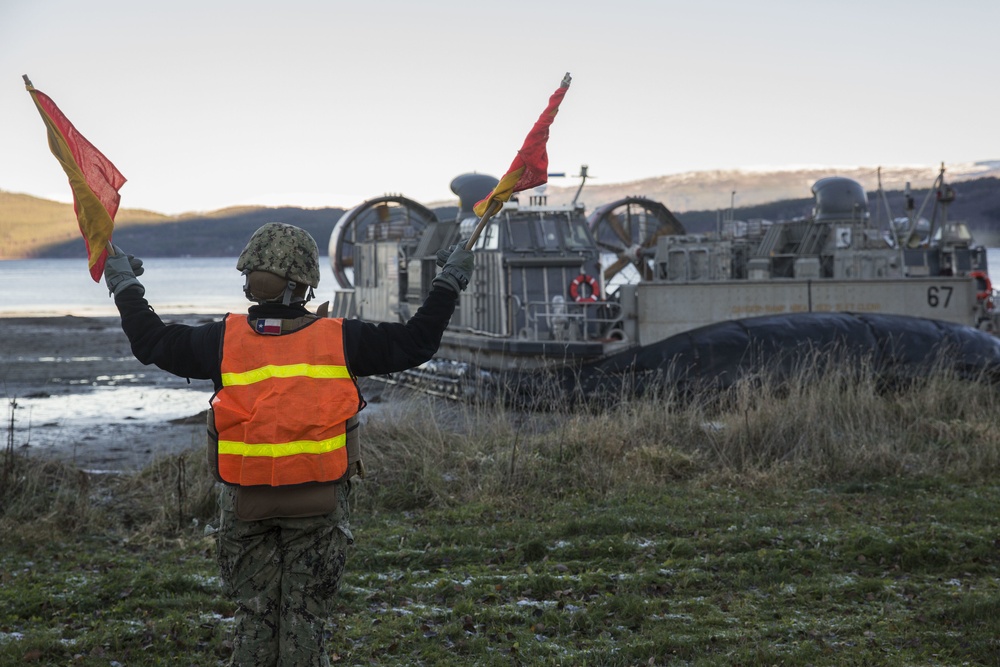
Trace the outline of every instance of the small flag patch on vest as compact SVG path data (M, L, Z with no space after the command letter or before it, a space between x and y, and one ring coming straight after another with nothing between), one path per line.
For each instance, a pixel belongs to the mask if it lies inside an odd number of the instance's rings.
M256 332L260 334L275 335L280 335L282 330L282 319L258 319L256 322Z

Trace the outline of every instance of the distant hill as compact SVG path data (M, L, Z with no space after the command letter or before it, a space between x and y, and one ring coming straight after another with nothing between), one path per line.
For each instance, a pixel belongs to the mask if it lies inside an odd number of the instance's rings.
M239 254L250 235L265 222L279 221L297 225L309 231L319 243L321 252L325 252L334 225L345 211L339 208L318 209L251 207L232 207L204 214L186 214L171 216L134 209L120 209L116 217L114 242L127 250L138 249L147 257L208 256L234 256ZM0 259L39 257L55 258L85 256L85 248L76 220L72 205L54 202L26 195L0 191Z
M843 176L857 181L869 192L877 191L879 170L875 167L802 167L770 170L720 170L693 172L655 177L624 183L602 184L597 171L592 169L597 176L589 179L581 197L590 210L603 203L634 195L643 196L660 201L676 214L694 211L729 209L733 193L737 207L748 207L785 200L811 198L811 187L819 179L830 176ZM928 189L938 176L939 168L926 166L890 166L881 168L881 180L884 191L903 190L908 181L914 189ZM987 161L978 163L946 166L946 181L955 184L979 178L1000 178L1000 161ZM578 187L574 184L560 186L553 179L549 184L547 194L551 203L568 203ZM964 189L956 188L961 196Z
M204 215L182 215L154 226L116 226L114 242L126 249L135 249L150 257L207 256L218 257L237 256L255 230L267 222L282 222L295 225L308 231L317 241L321 253L325 254L333 227L345 211L339 208L305 209L290 207L271 208L267 207L242 207L225 209ZM45 250L43 256L76 256L73 248L62 245Z
M778 221L809 215L812 208L811 186L816 180L833 174L856 179L868 190L873 217L887 215L874 195L877 185L877 171L873 168L832 169L807 168L766 171L716 171L671 175L618 184L601 184L597 178L589 180L581 196L588 209L635 194L662 201L678 216L690 233L714 229L720 212L735 202L734 215L739 219L761 218ZM325 255L332 229L345 211L339 208L307 209L300 208L234 207L208 213L171 216L138 209L121 209L117 215L115 241L127 250L135 249L148 257L201 256L236 256L254 230L266 222L280 221L301 226L313 235ZM85 252L71 205L0 190L0 259L36 257L80 257ZM967 221L981 244L1000 247L1000 162L948 167L947 178L959 195L949 211L950 219ZM898 167L882 169L882 180L893 216L903 215L903 186L910 181L918 206L937 175L936 169L921 167ZM550 186L546 193L551 203L569 203L576 192L576 186ZM440 219L453 219L456 202L422 203L436 210Z
M44 249L64 243L79 242L79 248L83 245L72 205L55 202L27 195L12 193L0 190L0 259L5 259L41 256ZM116 217L119 227L153 225L172 220L170 216L137 209L121 209Z

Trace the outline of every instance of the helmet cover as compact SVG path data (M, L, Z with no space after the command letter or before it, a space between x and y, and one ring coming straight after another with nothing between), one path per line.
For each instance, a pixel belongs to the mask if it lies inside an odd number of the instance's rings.
M271 222L260 227L252 236L239 257L236 269L242 272L255 271L265 271L300 284L316 288L320 279L318 246L312 236L303 229L290 224Z

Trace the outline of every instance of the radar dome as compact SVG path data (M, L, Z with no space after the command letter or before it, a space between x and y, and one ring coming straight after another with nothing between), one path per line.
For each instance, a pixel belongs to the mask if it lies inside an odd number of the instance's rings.
M843 177L828 177L818 181L811 187L815 198L814 217L816 222L840 220L869 220L869 215L867 195L863 187L857 182L851 179Z

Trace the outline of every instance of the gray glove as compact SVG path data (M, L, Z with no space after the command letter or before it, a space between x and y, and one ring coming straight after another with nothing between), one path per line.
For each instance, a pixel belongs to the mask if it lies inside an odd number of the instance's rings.
M460 239L458 243L450 245L451 246L441 248L436 254L436 264L443 269L451 255L456 249L465 247L466 241Z
M457 246L450 254L444 263L442 271L433 279L432 284L444 286L458 293L466 288L471 277L474 267L474 257L472 252L464 249L464 246ZM439 262L443 250L438 252Z
M144 288L136 277L144 272L142 260L126 254L116 246L112 246L116 254L107 256L104 271L105 281L109 291L109 295L118 295L125 289L131 287L138 287L140 294L144 294Z

